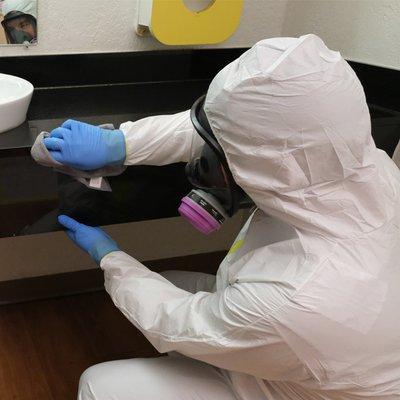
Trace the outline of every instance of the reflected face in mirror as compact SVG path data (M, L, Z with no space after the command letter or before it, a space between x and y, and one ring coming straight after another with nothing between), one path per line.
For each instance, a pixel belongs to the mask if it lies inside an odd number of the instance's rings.
M27 42L31 44L35 43L37 39L36 21L34 17L23 15L12 18L12 14L10 20L6 20L2 22L7 39L8 43L13 44L23 44Z
M5 0L2 3L0 0L0 18L3 31L1 36L0 34L0 44L4 43L11 44L33 44L37 43L37 0Z

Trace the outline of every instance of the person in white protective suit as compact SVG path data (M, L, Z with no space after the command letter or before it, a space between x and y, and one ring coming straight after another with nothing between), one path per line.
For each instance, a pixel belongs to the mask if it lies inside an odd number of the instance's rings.
M97 228L88 227L66 217L60 217L70 237L99 261L105 275L105 286L116 306L148 339L160 353L174 353L166 357L108 362L91 367L81 376L79 400L189 399L250 400L391 400L400 399L400 179L399 169L383 151L377 149L371 136L370 117L362 86L351 68L338 52L332 51L314 34L297 38L281 38L262 40L218 73L210 85L202 107L213 134L222 149L234 181L254 202L257 208L245 225L220 267L216 278L200 273L169 272L163 275L152 272L138 261L121 251L112 240ZM160 165L197 158L205 145L187 112L172 115L151 117L122 124L120 128L126 142L125 165ZM67 152L62 146L53 151ZM71 138L80 131L72 129Z

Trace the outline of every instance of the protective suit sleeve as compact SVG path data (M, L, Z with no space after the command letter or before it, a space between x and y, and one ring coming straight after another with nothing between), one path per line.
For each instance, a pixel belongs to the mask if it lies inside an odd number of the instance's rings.
M158 351L162 353L175 351L190 357L224 368L240 370L244 364L251 363L252 358L259 348L260 342L270 340L268 323L265 322L265 316L257 312L257 307L252 308L252 301L240 285L232 285L223 290L215 292L198 292L193 294L177 287L159 274L151 271L138 261L123 252L119 251L106 255L100 264L105 273L105 286L114 303L131 322L142 332Z
M161 115L149 117L133 122L126 122L120 125L120 130L124 133L126 144L126 154L125 165L165 165L178 162L187 162L195 155L200 152L203 141L200 136L196 133L190 119L190 109L183 112L171 115Z

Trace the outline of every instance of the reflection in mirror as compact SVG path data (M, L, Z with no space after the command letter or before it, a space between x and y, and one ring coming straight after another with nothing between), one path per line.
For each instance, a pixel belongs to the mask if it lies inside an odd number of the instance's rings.
M0 0L0 20L1 24L0 35L0 45L33 45L37 43L37 0Z

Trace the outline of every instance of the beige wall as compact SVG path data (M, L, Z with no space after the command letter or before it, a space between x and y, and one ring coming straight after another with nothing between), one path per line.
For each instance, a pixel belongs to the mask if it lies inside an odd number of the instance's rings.
M320 35L330 47L337 49L346 57L353 60L400 69L400 0L245 0L243 15L238 30L228 41L212 47L246 47L263 38L278 36L297 36L307 33L315 33ZM141 38L134 33L134 24L136 20L137 0L39 0L39 45L28 49L21 47L0 47L0 56L47 54L135 51L170 48L159 43L151 37Z
M348 59L365 63L393 68L400 69L400 0L290 0L287 5L286 13L283 28L283 34L289 36L296 36L308 33L315 33L322 37L329 47L338 50Z
M47 54L56 54L134 51L171 48L159 43L151 37L143 38L137 36L134 32L137 8L137 0L39 0L38 6L39 12L39 45L26 49L22 47L0 47L0 56ZM285 13L286 0L245 0L243 13L240 25L237 31L228 41L212 47L242 47L250 46L262 38L280 35Z

